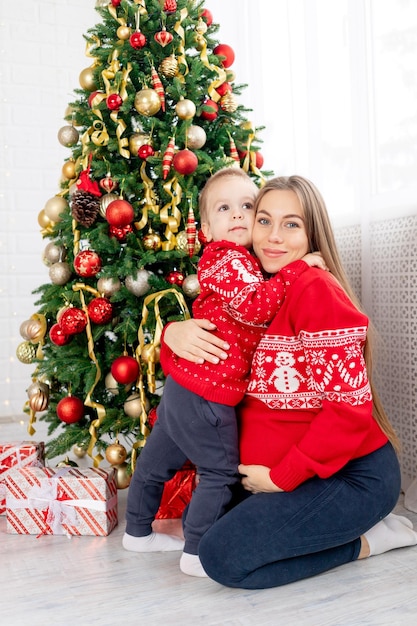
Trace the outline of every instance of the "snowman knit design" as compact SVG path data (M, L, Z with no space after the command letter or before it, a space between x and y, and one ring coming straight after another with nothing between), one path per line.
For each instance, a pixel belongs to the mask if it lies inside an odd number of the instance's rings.
M363 353L368 324L366 316L356 309L338 285L329 285L334 279L326 273L318 274L314 268L299 280L290 293L284 305L260 342L253 358L248 394L262 401L271 409L317 410L321 407L324 400L358 406L372 399ZM281 334L275 334L276 330L281 330Z
M218 241L206 245L198 266L198 278L201 292L193 304L193 317L199 319L208 319L216 325L216 334L231 345L227 360L214 364L209 363L195 364L177 356L162 342L160 361L165 375L170 374L177 383L211 401L233 406L241 401L246 391L250 368L254 352L268 324L275 316L285 298L287 290L309 266L302 260L291 263L270 279L266 281L256 258L245 248L237 244L225 241Z

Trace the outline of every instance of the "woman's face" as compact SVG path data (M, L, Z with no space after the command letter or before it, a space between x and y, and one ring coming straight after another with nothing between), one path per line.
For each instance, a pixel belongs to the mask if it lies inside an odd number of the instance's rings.
M293 261L300 259L309 252L308 239L306 231L302 208L295 192L288 190L270 190L263 196L258 206L253 233L253 249L266 273L274 274L282 268Z

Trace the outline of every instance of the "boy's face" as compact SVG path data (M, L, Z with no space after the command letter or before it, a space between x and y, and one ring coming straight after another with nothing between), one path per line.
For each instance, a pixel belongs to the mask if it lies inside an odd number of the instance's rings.
M249 249L252 244L252 230L255 218L254 204L256 197L256 192L251 181L245 181L240 178L231 176L216 181L208 191L207 202L208 209L206 221L202 222L201 228L206 238L207 242L225 240L237 243Z

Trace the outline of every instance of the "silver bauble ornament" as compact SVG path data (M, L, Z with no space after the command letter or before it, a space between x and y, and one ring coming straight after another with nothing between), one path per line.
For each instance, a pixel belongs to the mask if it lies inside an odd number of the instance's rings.
M128 290L135 295L139 297L145 294L149 291L150 287L149 282L149 278L153 273L143 269L139 270L135 276L127 276L125 280L125 285Z
M186 134L187 138L187 144L188 148L194 150L202 148L205 144L207 139L206 133L203 128L197 125L191 125L188 129Z
M189 274L184 280L182 284L182 289L187 296L191 298L197 297L200 292L200 286L198 280L197 274Z
M69 264L66 262L58 262L51 265L49 271L49 276L52 282L57 285L63 285L67 283L71 277L72 273Z
M101 277L97 283L97 289L103 296L110 297L119 291L121 284L120 280L118 278L108 277Z
M64 246L58 245L54 242L50 242L45 248L42 258L45 265L49 266L60 261L64 261L66 257L66 250Z
M77 144L79 137L79 133L76 128L71 125L66 125L61 128L58 132L58 140L62 146L67 147L71 147Z

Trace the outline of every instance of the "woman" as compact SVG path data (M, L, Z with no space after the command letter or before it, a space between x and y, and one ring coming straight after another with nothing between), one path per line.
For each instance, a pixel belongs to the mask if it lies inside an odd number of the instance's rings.
M240 447L242 485L245 491L238 504L222 517L201 539L199 553L201 562L208 576L227 586L245 588L265 588L281 585L314 575L345 563L396 548L417 543L417 535L406 518L390 514L398 499L400 488L400 468L395 450L398 446L397 438L372 385L369 324L353 293L341 264L323 199L312 183L298 176L271 179L259 193L253 237L254 251L266 272L272 274L309 252L320 250L329 273L310 267L296 282L256 350L247 394L239 409ZM209 324L192 320L168 325L164 340L174 352L193 361L214 360L225 356L222 344L204 330Z

